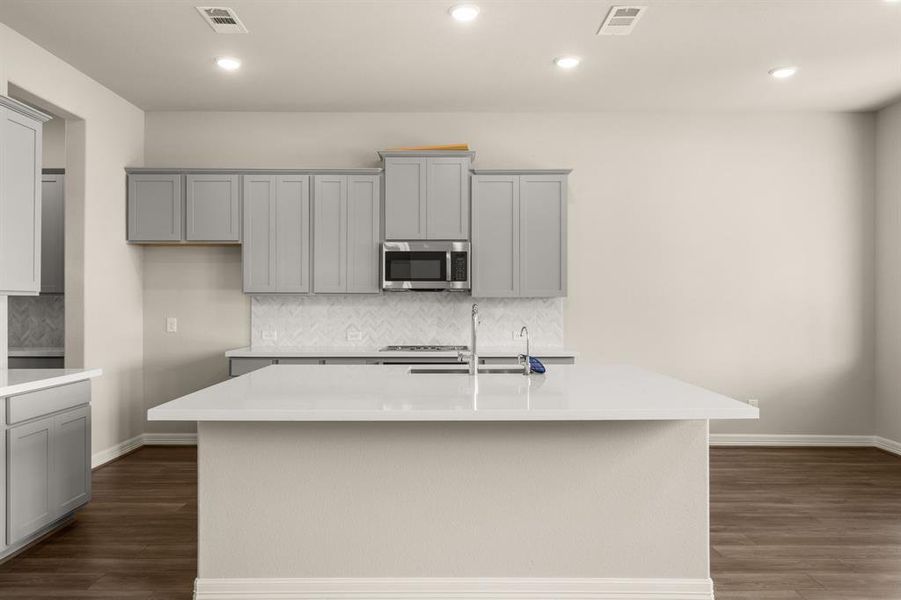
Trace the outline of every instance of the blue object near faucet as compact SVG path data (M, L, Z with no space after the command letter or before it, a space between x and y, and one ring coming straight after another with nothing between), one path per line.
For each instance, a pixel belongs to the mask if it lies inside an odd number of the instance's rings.
M545 367L538 358L532 357L529 358L532 373L544 374L546 371Z

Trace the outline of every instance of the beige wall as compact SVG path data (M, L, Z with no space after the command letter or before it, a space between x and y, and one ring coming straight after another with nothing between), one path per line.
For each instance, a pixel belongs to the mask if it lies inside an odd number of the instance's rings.
M60 168L64 169L66 165L66 142L65 119L59 118L54 118L44 124L43 128L42 145L43 158L42 163L42 168Z
M877 123L877 221L878 225L877 352L876 434L901 443L901 353L901 101L879 112Z
M579 114L370 114L150 112L146 117L146 165L151 166L240 167L336 167L377 165L376 149L399 145L469 142L477 152L477 167L572 167L569 221L570 293L565 305L567 346L579 351L583 362L616 361L641 365L740 398L760 398L761 420L755 423L718 423L715 432L871 434L873 429L874 361L874 203L873 198L874 116L862 114L790 113L696 115L627 113ZM240 272L234 257L213 248L175 249L188 263L172 262L165 273L180 280L200 259L215 271L214 280L233 283L228 302L237 308ZM185 383L147 392L149 406L194 389L188 382L213 380L225 367L211 359L177 366L170 376ZM165 314L160 309L182 293L156 284L145 292L145 322L160 330ZM222 347L247 344L247 314L219 323L215 338ZM159 342L149 335L144 350L148 373L166 361L173 344ZM209 322L202 307L185 302L178 309L199 319L192 327Z
M16 89L18 95L50 107L54 113L70 119L66 139L67 166L66 205L67 236L66 245L67 334L66 339L67 365L101 367L105 374L95 381L93 401L93 452L105 450L140 433L143 427L143 302L141 249L124 244L125 205L123 167L142 164L144 145L144 118L141 110L4 25L0 24L0 92Z
M144 389L147 408L226 379L228 375L224 352L229 349L249 344L249 298L241 292L241 247L147 247L144 253ZM146 422L146 430L150 432L194 432L194 423ZM178 332L166 333L166 316L178 318Z

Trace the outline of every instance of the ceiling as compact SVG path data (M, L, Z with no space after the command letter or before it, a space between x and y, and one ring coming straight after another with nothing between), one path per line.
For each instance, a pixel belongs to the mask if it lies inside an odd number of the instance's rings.
M871 110L901 96L901 3L882 0L642 0L634 3L650 7L630 36L598 36L594 34L613 2L585 0L474 0L482 9L478 20L464 25L448 17L453 0L222 0L0 0L0 20L140 107L149 110L364 111L803 110ZM195 10L195 5L233 7L250 32L243 35L216 35ZM243 67L235 74L220 71L213 58L231 54L243 60ZM780 82L768 76L769 69L787 63L801 68L794 78ZM570 72L556 68L552 59L563 54L581 55L583 64Z

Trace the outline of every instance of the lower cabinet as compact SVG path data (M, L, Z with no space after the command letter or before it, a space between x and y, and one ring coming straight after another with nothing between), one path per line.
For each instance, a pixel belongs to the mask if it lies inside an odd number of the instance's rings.
M313 230L314 247L313 256L313 293L376 293L380 291L379 281L380 177L364 175L316 175L314 179Z
M11 547L25 541L46 526L88 502L91 493L90 434L90 404L81 405L10 426L1 431L6 436L5 455L6 512L4 522L6 532L0 550L0 556L5 545ZM58 393L46 401L58 403L66 401ZM78 398L82 390L73 390L73 398Z

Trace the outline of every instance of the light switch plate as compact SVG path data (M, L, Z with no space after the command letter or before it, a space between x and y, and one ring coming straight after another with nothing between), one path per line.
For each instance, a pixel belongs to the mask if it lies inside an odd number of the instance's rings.
M277 330L273 329L264 329L261 334L261 336L263 341L273 342L277 341Z
M166 317L166 331L169 333L173 333L177 332L177 317Z

